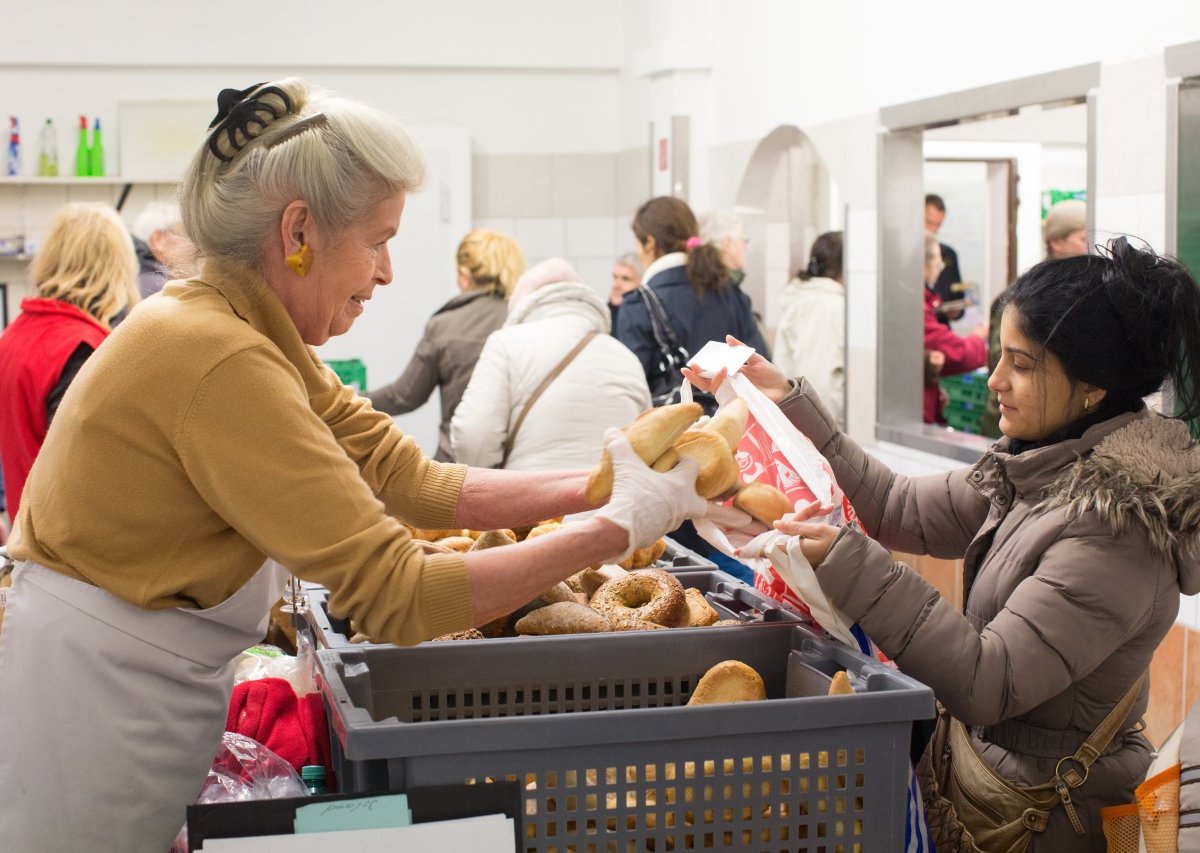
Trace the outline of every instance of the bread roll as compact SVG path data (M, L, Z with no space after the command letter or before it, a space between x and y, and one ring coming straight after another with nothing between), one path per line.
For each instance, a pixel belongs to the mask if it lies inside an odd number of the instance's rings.
M471 549L474 544L474 540L467 536L452 536L437 540L435 544L448 549L454 552L460 552L464 553Z
M795 511L792 503L782 491L768 483L752 482L742 487L734 498L732 506L747 513L764 524L770 526L785 515Z
M762 700L767 698L764 684L760 675L751 667L737 660L727 660L714 665L701 678L688 702L688 706Z
M744 434L748 425L749 413L747 405L741 398L736 398L720 408L716 414L705 424L704 428L714 431L722 436L731 450L736 450L737 446Z
M583 594L589 599L606 581L626 573L624 569L617 566L605 565L598 568L591 568L583 570L568 578L565 582L575 591Z
M651 567L665 551L666 544L664 539L660 538L650 545L636 549L628 559L618 564L622 569L635 570Z
M688 611L687 627L709 626L717 622L720 618L718 613L709 603L702 592L696 588L687 588L685 593Z
M844 695L853 694L854 690L848 676L847 672L843 670L836 673L833 677L828 691L828 695Z
M531 529L525 538L526 541L557 531L562 526L560 521L546 521Z
M431 639L430 642L456 641L463 640L485 639L484 634L479 630L475 628L471 628L464 631L455 632L439 636Z
M563 602L579 603L575 593L567 583L563 582L559 583L542 593L541 596L548 604Z
M527 635L551 635L581 633L595 633L612 631L613 627L609 619L602 614L584 605L570 602L559 602L536 610L523 617L517 622L515 627L518 634Z
M719 433L705 429L690 429L681 435L672 448L682 458L695 459L701 467L696 482L696 492L709 500L725 493L736 485L739 473L739 468L733 453Z
M698 403L681 403L648 410L623 429L635 452L649 465L655 462L675 441L679 436L701 416L703 409ZM606 450L590 476L585 491L585 496L591 504L599 505L607 501L611 494L613 482L613 471L611 458Z
M462 529L424 529L410 526L413 538L429 541L435 541L453 536L467 536L469 531Z
M510 536L508 532L501 530L494 530L484 532L476 539L469 550L476 551L508 545L515 544L515 537Z

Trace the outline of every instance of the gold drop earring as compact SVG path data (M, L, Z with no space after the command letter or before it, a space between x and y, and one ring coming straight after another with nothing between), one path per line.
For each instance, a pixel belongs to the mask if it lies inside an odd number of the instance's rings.
M305 277L311 265L313 255L310 247L306 244L301 244L300 248L294 252L286 256L285 261L288 267L298 276Z

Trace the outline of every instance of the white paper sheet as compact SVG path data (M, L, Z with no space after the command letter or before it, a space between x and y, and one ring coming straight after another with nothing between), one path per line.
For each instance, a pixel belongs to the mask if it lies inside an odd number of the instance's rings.
M229 839L214 839L206 841L202 848L205 853L327 853L338 850L351 850L357 853L427 853L434 850L444 853L515 853L513 820L502 815L489 815L454 820L415 824L407 827L333 832L299 835L282 835Z

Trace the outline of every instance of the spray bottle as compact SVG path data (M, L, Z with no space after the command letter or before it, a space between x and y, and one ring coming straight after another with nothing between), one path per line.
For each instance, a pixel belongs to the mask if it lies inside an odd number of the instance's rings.
M5 175L15 177L21 175L20 142L19 124L16 116L10 116L10 138L7 150L6 169Z
M89 175L93 177L101 177L105 175L105 162L100 119L97 117L94 122L91 145L89 151Z

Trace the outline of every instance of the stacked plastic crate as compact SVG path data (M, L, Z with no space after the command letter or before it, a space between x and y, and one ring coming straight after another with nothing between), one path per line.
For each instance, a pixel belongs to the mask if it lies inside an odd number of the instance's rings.
M987 403L988 391L987 385L988 375L986 369L973 372L941 378L940 384L949 399L943 409L943 416L948 426L957 430L974 434L978 434L980 430L980 421Z

